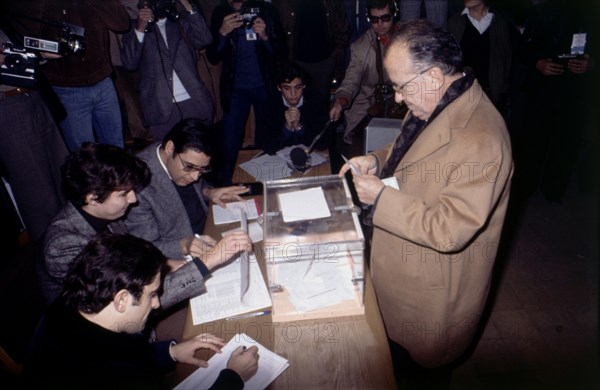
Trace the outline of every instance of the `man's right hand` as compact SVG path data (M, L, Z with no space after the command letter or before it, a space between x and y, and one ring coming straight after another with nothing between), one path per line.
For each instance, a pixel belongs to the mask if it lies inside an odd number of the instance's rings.
M153 11L149 8L145 7L139 10L139 12L136 29L140 32L145 32L145 31L147 27L154 19Z
M377 158L372 154L356 157L350 159L350 163L357 169L361 175L375 175L377 172ZM341 168L338 174L339 177L343 177L346 172L351 169L349 164L345 163Z
M252 247L252 243L250 238L243 230L236 230L228 233L210 249L202 254L190 252L190 255L200 257L207 267L210 270L219 265L225 263L242 251L251 251Z
M541 73L546 76L551 76L562 75L564 71L564 67L560 64L555 63L550 59L541 59L536 62L536 69Z
M219 32L222 36L226 36L234 30L240 27L243 23L243 19L240 14L236 12L228 15L224 17L222 24L219 30Z
M257 373L259 356L257 347L253 346L247 349L241 346L232 352L226 367L238 373L244 382L245 382Z

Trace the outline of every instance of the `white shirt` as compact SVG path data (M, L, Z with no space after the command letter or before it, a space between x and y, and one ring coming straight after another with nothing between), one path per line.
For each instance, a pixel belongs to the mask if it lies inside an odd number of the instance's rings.
M174 69L172 75L173 83L173 92L174 102L179 102L184 101L191 98L191 97L186 90ZM165 27L167 19L163 18L164 19L157 20L155 24L161 34L166 46L168 47L168 44L166 36L166 29ZM142 43L144 40L145 34L144 32L140 32L136 29L134 29L139 42ZM162 60L170 61L170 57Z
M487 29L490 25L493 19L494 14L488 11L486 15L480 20L477 20L471 16L470 16L468 8L465 8L461 14L462 15L467 15L469 19L473 26L477 29L480 34L483 34Z

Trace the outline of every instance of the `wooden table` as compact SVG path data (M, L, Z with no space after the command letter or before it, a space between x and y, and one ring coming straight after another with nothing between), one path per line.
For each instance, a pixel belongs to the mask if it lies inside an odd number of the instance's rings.
M324 319L273 323L270 315L236 320L222 320L194 326L189 308L185 322L183 334L184 341L202 333L213 333L228 341L238 333L245 333L266 347L289 360L290 367L270 385L270 389L309 389L364 388L391 389L396 387L386 333L378 307L369 271L365 268L365 315L341 317L333 317ZM220 232L239 227L239 223L215 226L210 212L204 232L216 238L220 236ZM177 384L193 372L196 368L192 366L178 363L173 381ZM261 245L255 245L255 252L264 275L266 269ZM213 352L203 350L198 352L199 358L208 359Z
M251 183L256 182L256 178L240 167L240 164L250 161L253 158L259 155L263 151L259 150L239 150L238 157L232 179L233 183ZM328 162L308 169L304 172L294 172L291 177L295 178L304 177L316 177L320 176L331 175L331 166L329 163L329 155L327 151L316 151L328 160ZM279 169L276 167L264 167L262 169ZM258 170L262 168L257 167Z

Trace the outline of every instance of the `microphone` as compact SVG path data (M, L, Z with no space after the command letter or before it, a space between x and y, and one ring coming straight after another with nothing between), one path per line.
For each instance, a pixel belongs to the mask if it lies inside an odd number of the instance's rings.
M307 154L303 148L299 147L294 147L290 152L290 158L294 167L298 170L302 170L306 168L307 156Z
M318 141L325 133L333 122L332 120L328 120L323 128L315 137L310 145L307 150L300 147L293 148L290 152L290 158L295 169L302 171L307 168L307 161L308 157L313 150L315 146Z

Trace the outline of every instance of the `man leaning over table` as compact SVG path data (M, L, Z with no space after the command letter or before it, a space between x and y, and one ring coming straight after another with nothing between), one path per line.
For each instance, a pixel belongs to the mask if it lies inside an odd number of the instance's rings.
M118 147L110 145L87 143L68 157L62 168L62 178L64 191L68 202L54 219L45 234L43 262L37 268L41 289L47 304L51 303L59 294L66 274L73 260L96 234L103 232L126 233L127 229L122 219L132 203L138 202L136 193L150 181L150 172L145 163ZM165 285L160 297L162 308L168 308L179 302L204 292L204 279L200 269L201 260L197 260L187 263L181 260L168 260L172 270L165 278Z
M224 344L223 340L211 334L202 334L179 344L172 340L150 343L142 333L150 312L160 306L158 295L166 270L166 257L150 243L134 236L103 233L92 240L75 259L66 277L61 295L50 307L40 322L32 339L25 362L24 377L28 388L63 389L164 389L163 375L174 368L176 361L206 368L208 363L193 355L200 349L209 349L219 354ZM256 345L246 349L240 346L231 353L225 369L221 370L211 389L242 389L245 382L257 373L259 356Z
M462 356L473 341L489 291L493 268L508 202L513 167L510 142L504 121L480 87L471 70L463 68L460 48L453 36L425 19L402 23L389 45L384 62L398 101L404 100L410 109L402 124L402 131L394 143L369 155L354 158L342 167L340 174L347 172L352 164L361 175L354 174L353 179L360 202L373 206L365 223L372 223L371 267L374 286L389 338L397 381L410 388L448 388L452 365ZM399 190L385 185L381 179L397 180Z
M226 201L237 201L242 199L239 195L248 191L247 187L239 186L213 188L201 176L210 170L210 163L213 150L208 140L208 129L199 119L189 118L178 123L165 137L162 142L151 145L137 155L146 163L152 174L150 184L137 194L138 203L133 206L126 217L125 223L130 233L154 243L167 257L174 259L194 259L203 276L207 276L209 270L230 260L242 250L248 250L251 246L251 241L247 234L241 230L230 232L218 242L208 236L203 236L209 201L224 206Z

